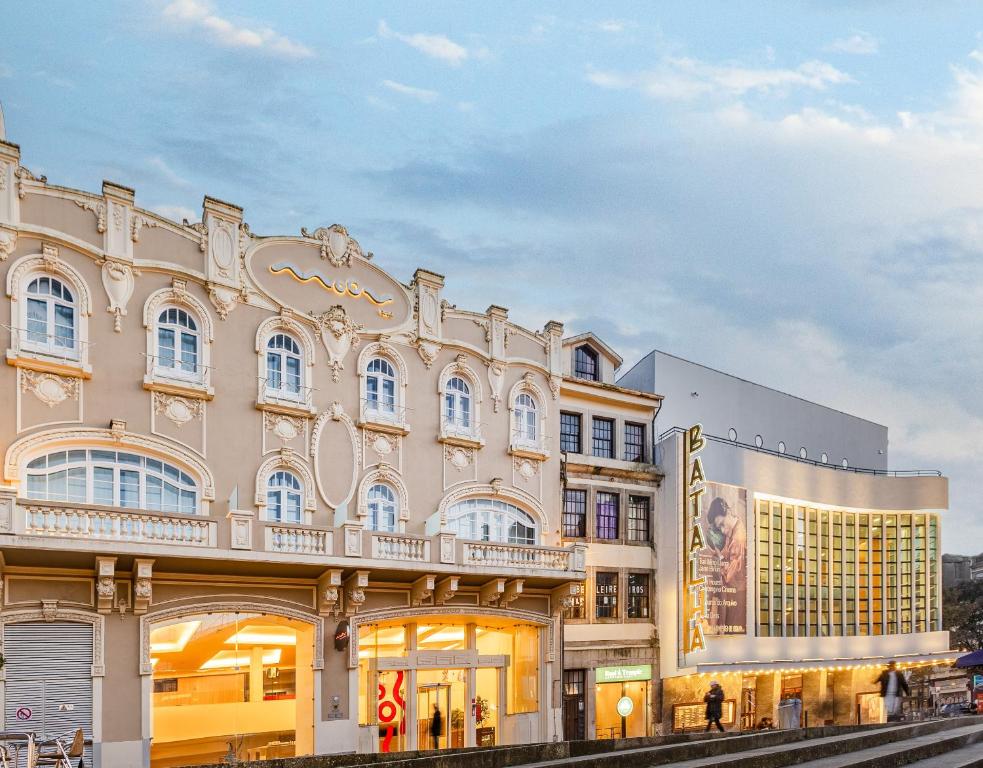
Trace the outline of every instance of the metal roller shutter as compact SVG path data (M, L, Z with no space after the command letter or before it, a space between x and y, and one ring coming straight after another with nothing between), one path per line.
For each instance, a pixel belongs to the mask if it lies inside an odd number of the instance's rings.
M93 655L93 628L89 624L65 622L6 623L3 631L6 683L4 710L5 726L8 731L34 731L40 739L64 736L81 727L87 737L91 737L93 713L91 668ZM89 747L84 758L86 766L93 766Z

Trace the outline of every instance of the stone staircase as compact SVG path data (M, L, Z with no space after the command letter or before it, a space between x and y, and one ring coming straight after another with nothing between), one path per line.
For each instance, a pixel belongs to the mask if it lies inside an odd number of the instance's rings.
M405 753L389 755L341 754L276 759L252 763L239 763L245 768L559 768L569 766L576 768L773 768L800 766L807 768L892 768L909 764L921 768L983 768L983 717L967 717L888 725L827 727L742 734L695 734L610 741L586 741Z

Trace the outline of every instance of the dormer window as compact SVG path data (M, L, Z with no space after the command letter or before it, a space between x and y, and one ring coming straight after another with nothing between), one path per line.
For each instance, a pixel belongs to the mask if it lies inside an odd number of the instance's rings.
M585 344L578 347L574 350L574 373L575 377L592 381L599 381L599 360L598 353L588 345Z

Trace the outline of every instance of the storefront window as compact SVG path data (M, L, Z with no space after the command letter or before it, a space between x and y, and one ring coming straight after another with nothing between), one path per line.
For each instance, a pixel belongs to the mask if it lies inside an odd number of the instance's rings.
M595 576L595 602L596 618L617 618L618 591L618 574L609 572L597 572Z
M511 703L510 714L539 711L539 664L540 654L539 641L540 633L537 627L526 625L520 625L514 628L514 639L512 664L515 671L508 676L511 690L509 692Z
M635 619L644 619L649 617L649 579L648 574L628 574L627 581L627 617Z

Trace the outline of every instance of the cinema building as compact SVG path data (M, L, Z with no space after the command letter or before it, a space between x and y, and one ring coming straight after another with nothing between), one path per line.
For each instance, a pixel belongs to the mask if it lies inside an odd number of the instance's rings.
M100 194L54 186L21 165L18 146L0 141L0 340L7 364L0 368L0 551L2 555L3 729L54 735L81 726L94 740L89 762L97 767L168 766L341 751L381 752L430 747L435 708L440 712L439 748L552 740L562 729L560 617L586 575L584 542L561 543L560 400L563 372L560 323L529 331L509 321L507 309L467 312L444 300L444 278L421 268L407 286L394 279L340 226L320 227L293 237L253 234L236 205L205 197L201 221L176 223L137 207L133 190L106 181Z
M937 472L888 472L887 428L657 351L655 350L618 381L621 386L662 393L666 399L656 419L656 463L665 476L657 490L658 621L665 729L679 731L705 727L702 698L712 679L721 683L725 691L724 724L730 728L753 728L765 717L777 720L780 701L799 699L808 724L883 722L884 714L875 679L892 659L905 668L931 665L955 658L941 625L941 517L948 505L946 479Z

